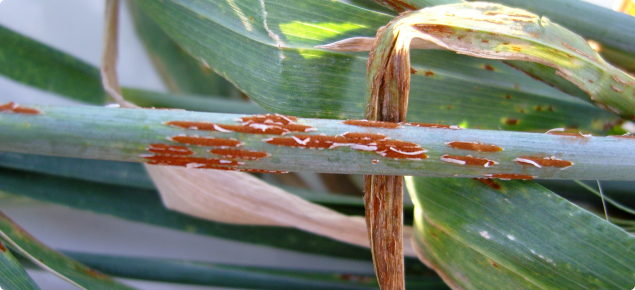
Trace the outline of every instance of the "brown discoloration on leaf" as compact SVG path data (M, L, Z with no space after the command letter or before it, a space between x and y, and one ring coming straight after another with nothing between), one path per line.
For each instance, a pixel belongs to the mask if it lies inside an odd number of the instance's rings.
M474 179L479 181L488 186L494 189L498 190L502 187L497 182L492 179L488 178L474 178Z
M281 125L268 124L254 123L250 123L246 125L233 125L219 124L204 122L180 121L171 121L166 123L168 125L188 129L210 131L226 132L227 133L231 132L253 134L260 134L281 135L292 132L306 132L315 131L315 128L308 126L295 124Z
M291 147L295 147L313 149L328 149L335 148L333 144L338 143L346 143L347 141L345 137L341 136L308 135L307 135L295 135L291 137L276 137L263 140L265 142L269 144L281 146Z
M427 34L454 34L454 30L450 27L445 25L429 24L416 24L412 26L414 27L420 31Z
M222 148L220 149L215 149L209 150L210 153L223 156L224 158L233 159L256 160L270 156L270 154L264 152L234 149L232 148Z
M402 124L402 125L418 127L431 128L451 129L460 129L462 128L456 125L447 125L443 124L427 123L417 123L409 122L405 122L400 124Z
M525 165L532 165L540 168L543 167L557 167L564 168L572 166L573 162L561 159L559 159L554 156L544 158L532 156L522 156L512 160L518 163Z
M506 99L512 99L512 96L508 94L508 95L505 96Z
M374 0L374 1L379 3L390 8L395 11L400 13L402 12L409 11L418 10L416 7L406 2L398 0Z
M41 114L43 113L39 110L22 106L12 102L11 102L1 105L0 105L0 113L10 113L19 114L36 115Z
M561 42L561 43L564 47L577 53L591 60L595 61L595 59L589 55L578 49L564 42Z
M296 124L297 118L292 116L288 116L277 114L262 114L260 115L256 115L239 118L243 125L254 123L268 124L283 125Z
M168 140L185 144L188 144L202 146L228 147L238 147L243 145L243 143L233 139L215 138L209 137L195 136L191 136L179 135L177 136L169 137Z
M192 151L188 148L184 146L178 146L163 144L150 144L150 146L146 150L155 153L167 155L182 156L194 155L194 152Z
M535 178L534 176L521 174L511 174L502 173L498 174L485 174L485 176L492 178L497 178L503 180L516 180L514 179L523 180L530 180Z
M445 162L457 164L462 165L469 165L489 167L493 166L498 164L498 162L484 158L476 158L469 155L465 156L455 155L450 155L446 154L442 156L439 159Z
M111 280L111 278L110 277L90 268L81 265L76 264L72 266L78 271L90 277L95 278L101 280Z
M376 153L384 157L398 159L418 160L427 158L427 155L425 154L426 150L421 148L420 146L414 143L396 140L386 140L377 142L377 148Z
M0 252L4 252L2 253L6 252L7 249L5 248L2 242L0 242Z
M364 127L387 128L392 129L400 128L401 126L397 123L396 123L381 121L358 120L357 120L347 120L342 123L349 125L359 126Z
M435 75L434 72L430 71L426 71L425 74L425 76L434 76Z
M495 69L490 65L484 65L484 69L490 71L494 71Z
M518 123L518 119L514 118L509 118L505 120L505 124L508 125L517 125ZM524 109L523 112L524 114Z
M628 84L623 80L618 77L613 75L614 76L611 76L612 79L618 83L624 86L628 86Z
M267 170L259 169L238 169L238 171L256 173L270 173L279 174L283 174L290 173L287 171Z
M201 157L187 157L167 155L152 155L148 156L140 156L143 158L148 160L147 163L154 165L163 165L178 166L192 168L210 168L216 166L236 166L244 164L244 162L235 161L231 160L215 159L211 158L209 159Z
M475 142L467 142L453 141L451 142L447 142L446 145L453 148L458 149L477 151L488 152L494 152L501 151L504 149L500 147L492 144L486 144Z
M501 10L496 10L488 11L484 12L484 15L496 16L497 15L502 15L510 17L517 17L531 19L537 19L536 15L522 13L516 10L508 10L505 9Z
M623 90L613 85L611 85L611 89L616 92L621 93Z
M563 128L556 128L558 129L553 129L546 132L546 134L553 135L568 137L581 138L587 138L592 137L590 133L586 135L579 132L565 132Z

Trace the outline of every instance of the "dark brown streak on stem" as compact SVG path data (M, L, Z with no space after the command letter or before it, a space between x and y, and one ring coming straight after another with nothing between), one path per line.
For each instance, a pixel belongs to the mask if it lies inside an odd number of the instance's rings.
M392 290L405 289L404 278L403 233L403 176L365 175L365 197L366 219L374 265L380 288L384 290ZM409 44L398 40L399 36L390 23L378 31L376 40L371 50L367 66L369 95L366 118L373 121L404 122L406 115L410 79Z

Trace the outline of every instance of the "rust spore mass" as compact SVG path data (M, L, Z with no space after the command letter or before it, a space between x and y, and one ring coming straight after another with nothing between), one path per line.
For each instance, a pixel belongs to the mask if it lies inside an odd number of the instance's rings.
M506 125L511 125L509 126L517 125L518 123L518 119L514 118L509 118L511 119L507 119L505 122ZM523 112L524 114L524 111Z
M184 136L180 135L178 136L174 136L169 138L171 141L187 144L202 146L207 146L228 147L238 147L244 144L234 139L213 138L209 137L193 136Z
M288 116L276 114L263 114L261 115L255 115L251 116L243 117L241 119L242 124L245 125L253 123L269 124L284 125L295 124L297 118L292 116Z
M289 137L276 137L263 140L268 144L291 147L313 149L332 149L340 147L349 147L355 150L362 151L371 151L381 156L389 158L417 160L427 158L426 151L418 145L414 143L397 140L390 140L385 136L380 134L358 133L347 133L335 136L315 135L296 135Z
M144 156L142 157L148 160L147 164L158 165L162 165L179 166L191 168L208 168L222 166L235 166L244 164L245 163L231 160L213 159L209 159L201 157L185 157L181 156L161 155L152 155L150 156Z
M287 171L280 171L272 170L254 169L239 169L239 171L255 173L270 173L279 174L283 174L290 173Z
M540 158L542 157L528 156L522 156L514 160L514 161L521 164L528 165L532 165L536 166L537 163L539 166L550 167L569 167L573 165L573 162L556 158L554 156L550 157Z
M570 137L581 138L585 138L586 136L578 132L579 133L570 132L554 131L550 131L545 134L553 135Z
M1 105L0 105L0 113L11 113L20 114L35 115L42 114L42 112L36 109L25 107L12 102L11 102Z
M344 124L357 126L366 127L384 128L393 129L400 128L401 126L397 123L396 123L381 121L358 120L357 120L347 120L343 122Z
M168 125L188 129L224 132L229 133L233 132L251 134L260 134L281 135L292 132L306 132L315 131L314 127L296 124L270 124L250 122L245 125L231 125L202 122L180 121L171 121L166 123Z
M490 178L474 178L474 179L479 181L488 186L494 189L498 190L502 187L497 182Z
M420 123L407 122L403 123L400 123L400 124L408 126L431 128L450 129L460 129L460 127L459 126L451 125L440 124L430 123Z
M0 241L0 252L6 252L6 249L2 243Z
M489 167L498 164L497 162L484 158L479 158L473 157L470 155L465 156L455 155L450 155L446 154L441 157L442 162L443 161L460 164L458 163L464 163L461 165L471 165Z
M150 146L146 149L149 151L155 153L168 155L179 156L185 156L194 155L194 152L192 151L188 148L184 146L178 146L163 144L150 144Z
M230 148L222 148L220 149L213 149L209 151L210 153L223 156L224 158L233 159L256 160L269 156L269 154L265 152L242 150Z
M425 76L434 76L435 75L434 72L430 71L426 71L425 74Z
M495 145L489 144L491 145L475 142L468 142L452 141L454 142L449 142L445 144L448 146L457 149L470 150L475 151L490 152L494 152L501 151L504 149L500 147Z
M522 180L529 180L534 179L534 176L521 174L508 174L503 173L499 174L488 174L486 175L487 177L496 178L504 180L511 180L515 179Z
M494 71L495 69L490 65L484 65L484 69L490 71Z

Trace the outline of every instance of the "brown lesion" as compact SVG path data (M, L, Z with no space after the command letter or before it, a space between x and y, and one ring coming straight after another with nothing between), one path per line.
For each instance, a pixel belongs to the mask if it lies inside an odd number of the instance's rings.
M461 127L454 125L437 124L433 123L419 123L407 122L403 122L402 125L417 127L430 128L450 129L461 129Z
M168 140L184 144L196 145L201 146L229 147L238 147L244 144L234 139L214 138L210 137L194 136L178 135L174 136L168 138Z
M238 169L238 171L254 173L270 173L279 174L283 174L290 173L287 171L267 170L261 169Z
M243 125L245 125L253 123L270 124L283 125L296 124L297 118L292 116L288 116L277 114L263 114L259 115L255 115L239 118Z
M295 124L282 125L258 123L250 123L246 125L230 125L204 122L182 121L170 121L165 124L175 127L186 129L210 131L215 131L229 133L264 134L273 135L281 135L292 132L306 132L315 131L315 128L310 126Z
M9 102L0 106L0 113L13 113L18 114L37 115L41 114L43 113L39 110L22 106L13 102Z
M256 160L270 156L271 155L265 152L246 150L242 150L230 148L221 148L209 150L210 153L223 156L224 158L233 159Z
M145 159L146 159L148 164L155 165L161 165L178 166L192 168L201 168L224 167L229 167L241 165L245 163L239 161L219 159L199 157L190 157L167 155L151 155L147 156L140 156Z
M462 165L471 165L488 167L499 164L496 161L484 158L477 158L470 155L464 156L456 155L452 155L444 154L440 159L445 162L457 164Z
M366 127L384 128L393 129L400 128L401 126L397 123L382 121L357 120L347 120L343 122L344 124L357 126Z
M501 173L497 174L486 174L484 175L490 178L495 178L503 180L530 180L535 178L534 176L522 174L512 174L504 173Z
M499 190L501 189L501 185L497 183L497 182L490 178L474 178L474 179L479 181L484 184L494 189Z
M446 145L453 148L457 149L477 151L488 152L496 152L501 151L504 149L500 147L492 144L485 144L477 142L469 142L453 141L451 142L447 142Z
M2 253L6 252L7 249L5 248L2 242L0 242L0 252L4 252Z
M430 24L417 24L412 26L414 27L414 28L426 34L455 34L454 30L450 27L446 25Z
M194 152L192 151L188 148L184 146L179 146L163 144L150 144L150 146L146 150L155 153L167 155L172 155L183 156L194 155Z
M513 160L516 162L525 165L531 165L539 167L559 167L563 168L572 166L574 163L570 161L559 159L553 156L549 157L544 157L544 158L532 156L522 156Z

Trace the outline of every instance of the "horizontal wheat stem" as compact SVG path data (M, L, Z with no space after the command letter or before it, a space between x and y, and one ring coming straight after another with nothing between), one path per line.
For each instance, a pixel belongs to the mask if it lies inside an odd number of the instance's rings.
M0 110L0 151L85 158L140 162L165 162L192 167L216 167L230 169L252 169L278 171L303 171L356 174L479 177L525 178L631 180L635 171L635 155L630 154L635 143L634 138L561 135L480 130L420 127L402 124L399 128L368 127L346 124L343 120L297 119L294 126L309 132L288 132L283 135L228 132L245 128L287 128L270 123L252 122L243 126L239 119L248 115L205 113L175 110L115 109L87 107L36 106L11 110ZM192 123L167 123L176 121L199 122L217 125L220 131L212 131L180 128ZM187 144L200 139L179 139L174 136L214 138L212 147ZM241 146L221 145L218 140L228 140ZM362 137L377 138L382 135L386 137L374 143ZM184 156L179 150L190 152L186 157L200 159L178 159ZM320 147L332 149L310 149L306 147Z

